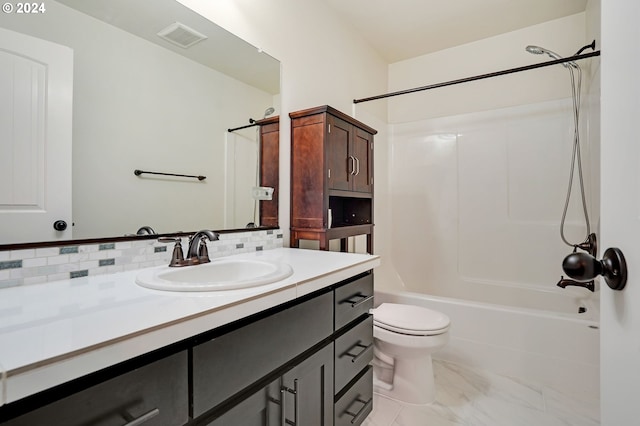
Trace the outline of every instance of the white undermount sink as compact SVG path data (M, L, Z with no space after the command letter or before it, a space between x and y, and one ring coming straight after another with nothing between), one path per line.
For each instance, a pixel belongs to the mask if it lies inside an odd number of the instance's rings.
M141 286L159 290L184 292L230 290L260 286L282 280L292 275L293 271L290 265L283 263L259 260L243 259L222 259L213 259L210 263L198 265L179 267L168 267L156 268L143 271L136 277L136 283Z

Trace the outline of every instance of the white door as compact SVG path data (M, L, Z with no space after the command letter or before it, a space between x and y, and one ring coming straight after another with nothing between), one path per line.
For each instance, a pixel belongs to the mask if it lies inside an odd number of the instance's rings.
M622 0L614 1L602 0L601 107L601 217L600 254L608 247L618 247L623 251L628 265L629 273L626 289L615 292L602 283L601 303L601 425L606 426L623 426L640 424L639 406L640 402L640 127L640 50L638 45L640 38L640 2L636 0Z
M250 133L255 133L255 129L245 130L245 135L227 132L226 139L227 160L225 163L227 168L225 172L226 180L226 195L225 204L227 209L225 226L229 228L243 228L251 222L258 223L259 218L256 218L258 205L252 196L252 188L257 186L258 148L255 136L249 137Z
M73 51L69 48L43 40L0 28L0 244L61 239L70 239L72 235L71 190ZM56 230L53 223L60 220L67 224L66 230Z

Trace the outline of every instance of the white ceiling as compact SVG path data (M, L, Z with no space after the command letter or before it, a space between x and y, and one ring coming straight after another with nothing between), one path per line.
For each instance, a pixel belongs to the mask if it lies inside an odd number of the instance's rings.
M324 0L341 18L355 29L388 63L392 63L504 33L581 12L586 8L587 0Z
M280 63L270 56L176 1L172 0L58 0L58 2L159 45L176 53L272 94L280 94ZM157 36L158 32L174 22L179 22L207 36L207 39L187 49L175 46Z

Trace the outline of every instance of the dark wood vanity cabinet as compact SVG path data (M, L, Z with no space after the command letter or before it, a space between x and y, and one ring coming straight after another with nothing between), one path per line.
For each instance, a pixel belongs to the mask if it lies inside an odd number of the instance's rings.
M276 424L306 426L331 426L338 424L360 425L372 410L373 387L370 363L373 358L373 330L372 317L368 312L373 306L373 273L365 273L334 285L332 289L295 306L215 340L194 348L194 410L199 424L222 426L266 426ZM245 389L247 396L236 399L240 401L230 408L219 403L243 387L239 385L244 380L254 380L270 369L274 370L255 385ZM218 406L201 415L202 409L206 407L205 401L211 406ZM242 365L252 365L250 372L241 373ZM198 389L202 386L207 397L198 394ZM216 346L226 349L217 356ZM234 359L229 359L229 350L237 355ZM296 352L300 354L288 362ZM281 362L283 367L275 368Z
M261 200L259 204L260 206L260 226L278 227L278 208L279 186L279 116L276 116L257 121L260 131L260 186L275 188L271 200Z
M331 291L325 293L254 322L194 347L193 352L193 414L195 418L205 415L209 417L216 415L218 406L254 384L257 379L267 377L275 372L282 376L290 363L310 348L320 344L331 336L333 332L332 314L333 300ZM279 394L275 395L278 401L286 397ZM286 386L293 389L294 385L289 382ZM328 367L333 368L332 362Z
M321 250L327 250L331 239L341 239L341 250L346 251L347 237L367 234L367 251L372 254L373 238L373 139L377 131L330 106L323 106L289 114L291 121L291 246L297 248L301 239L318 240Z
M360 425L372 408L372 378L369 365L373 355L373 335L372 318L368 311L373 305L373 275L370 270L314 293L191 338L114 367L118 373L107 371L96 372L98 378L84 377L71 383L73 391L53 390L54 401L4 422L3 414L7 412L0 409L0 424L9 426L88 425L110 426L133 425L189 426L198 425L233 426L261 426L280 424L303 426L332 426L336 424Z

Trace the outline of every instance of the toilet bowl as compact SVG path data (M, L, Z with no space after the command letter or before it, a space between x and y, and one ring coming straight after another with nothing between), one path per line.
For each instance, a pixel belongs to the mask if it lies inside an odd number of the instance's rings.
M431 354L444 346L448 342L450 321L447 316L439 312L418 306L389 303L384 303L371 311L374 321L374 359L373 363L374 377L374 392L405 403L420 405L431 404L435 399L435 389Z

